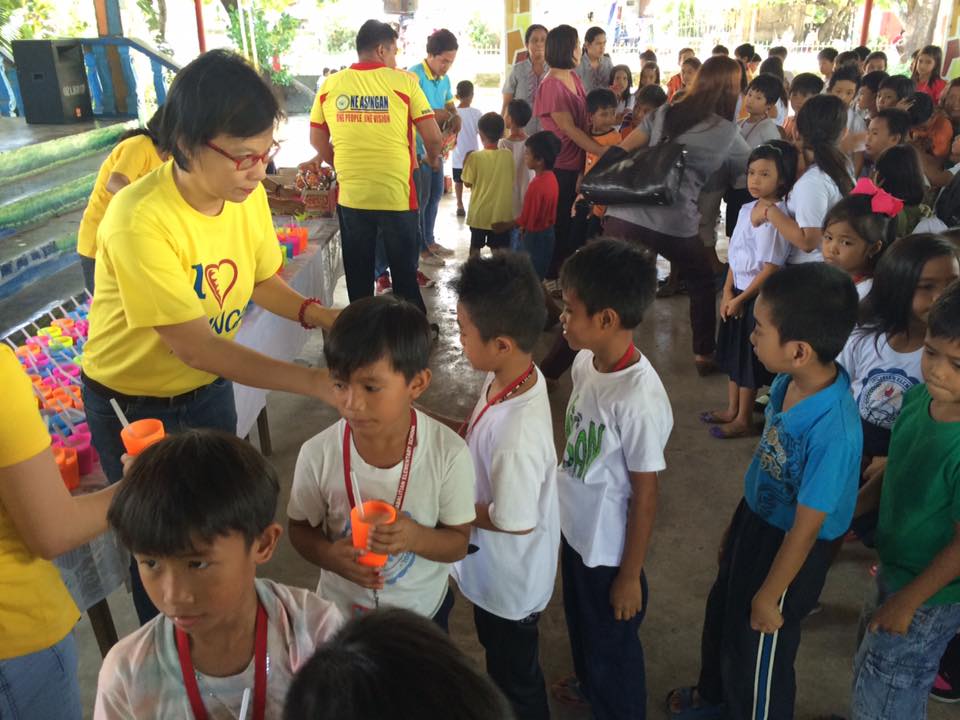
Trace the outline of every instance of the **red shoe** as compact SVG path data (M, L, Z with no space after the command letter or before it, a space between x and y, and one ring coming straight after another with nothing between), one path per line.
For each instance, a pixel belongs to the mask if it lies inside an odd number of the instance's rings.
M375 284L375 289L376 295L383 295L381 294L392 292L392 282L389 273L385 272L376 279Z
M424 288L433 288L436 284L435 280L434 280L418 270L417 273L417 280L419 287Z

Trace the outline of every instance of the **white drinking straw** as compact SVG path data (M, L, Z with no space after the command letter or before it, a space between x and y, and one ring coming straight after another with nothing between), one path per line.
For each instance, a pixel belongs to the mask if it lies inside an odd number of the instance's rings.
M64 422L70 430L71 434L74 434L75 430L75 426L73 424L69 419L67 409L58 398L55 402L60 411L59 415Z
M115 398L111 398L109 401L117 417L121 423L124 428L128 428L130 424L120 407Z
M362 497L361 498L359 485L355 473L351 471L350 475L355 501L358 508L359 515L361 519L365 519L365 515Z
M250 695L250 687L245 688L242 696L240 711L238 720L245 720L249 705Z

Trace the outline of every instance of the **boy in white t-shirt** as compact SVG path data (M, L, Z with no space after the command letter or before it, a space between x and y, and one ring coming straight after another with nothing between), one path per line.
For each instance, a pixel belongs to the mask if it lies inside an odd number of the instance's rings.
M461 429L473 457L476 474L476 515L470 541L479 549L454 565L453 575L464 595L473 603L478 638L485 649L487 672L513 704L518 719L549 720L549 711L544 678L539 659L538 620L554 592L560 531L556 482L557 457L553 439L552 418L545 382L533 363L531 354L545 323L546 311L541 284L527 255L511 254L470 258L452 285L458 296L457 314L463 351L473 368L488 372L479 399Z
M431 377L428 362L432 339L426 318L416 307L391 296L361 299L346 307L335 322L323 349L334 387L334 400L342 419L304 444L298 457L288 509L291 542L302 556L321 568L318 593L336 604L349 617L385 605L405 608L432 619L445 630L453 598L448 586L449 564L465 557L474 511L474 470L466 444L453 431L412 408L413 401L428 388ZM367 551L389 556L382 569L358 563L364 551L353 547L350 512L356 501L351 474L363 501L378 500L395 505L397 521L371 528Z
M458 217L465 217L466 213L463 203L463 183L461 178L465 160L468 154L480 149L480 145L478 133L478 123L482 113L479 109L471 107L474 94L474 84L469 81L462 81L457 84L458 114L461 120L461 125L456 144L451 156L457 207L456 213Z
M596 720L626 720L645 717L646 691L643 650L637 633L647 605L647 585L643 570L656 512L658 473L665 468L664 450L674 422L668 396L654 368L633 344L633 331L654 299L657 283L654 257L648 252L619 240L598 239L568 258L561 271L560 280L565 306L561 319L567 341L578 353L572 368L573 385L565 420L566 446L557 476L562 537L561 558L564 604L576 675L554 685L554 695L562 702L588 702Z
M526 141L528 137L525 131L525 126L529 123L532 116L532 109L529 103L521 99L514 99L508 103L505 118L505 127L508 134L499 140L497 148L510 150L513 156L515 172L514 176L513 195L514 218L520 217L527 189L535 173L528 168L525 155ZM514 228L511 232L511 249L520 250L520 228Z
M211 430L192 430L171 436L144 451L131 467L109 510L108 519L113 530L138 563L145 590L160 614L113 646L101 666L93 715L96 720L128 720L132 718L239 718L245 692L250 693L250 718L280 718L293 676L344 623L338 608L310 591L256 578L256 569L271 559L283 530L274 520L279 492L278 476L257 450L234 435Z

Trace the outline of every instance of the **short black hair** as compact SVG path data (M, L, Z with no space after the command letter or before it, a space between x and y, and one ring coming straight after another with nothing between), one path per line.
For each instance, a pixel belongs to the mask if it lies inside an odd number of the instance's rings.
M663 105L667 102L667 97L665 92L661 86L657 85L648 85L639 89L634 98L634 107L640 105L653 108L657 108Z
M607 88L596 88L588 93L586 99L586 104L588 113L592 114L604 108L616 108L618 103L617 98L613 91Z
M531 36L534 32L541 29L544 33L548 33L548 28L541 24L534 23L529 26L526 31L524 37L524 43L525 45L529 44Z
M806 96L818 95L822 92L824 85L824 81L818 76L812 73L799 73L794 78L790 87L790 94L798 94Z
M215 538L237 532L243 536L249 547L274 520L279 494L279 485L276 471L253 446L234 435L216 430L192 429L169 436L148 448L136 459L112 501L107 514L108 523L124 546L132 553L162 557L166 557L196 552L198 543L211 543Z
M473 97L475 91L474 84L468 80L464 80L457 83L456 90L456 94L458 98L463 99Z
M737 59L746 58L747 61L751 61L753 56L756 52L754 45L749 43L745 43L735 47L734 54Z
M784 198L792 188L796 180L799 160L799 153L793 144L783 140L773 140L755 147L750 154L746 165L747 169L756 160L761 159L773 161L778 171L778 180L777 193L780 198Z
M915 82L910 78L903 75L893 75L884 80L880 84L880 90L887 89L893 90L897 96L898 100L902 100L912 95L915 91Z
M392 717L453 718L460 720L513 720L514 714L510 704L491 681L454 645L449 636L429 620L404 609L388 608L354 617L316 651L312 657L297 673L286 697L283 720L363 720Z
M960 340L960 282L953 282L940 296L931 309L928 316L928 330L931 337L946 339L952 341Z
M698 70L702 66L702 62L698 58L694 56L695 57L689 57L683 60L681 67L688 66L692 67L694 70Z
M851 64L841 64L831 76L827 87L832 90L839 81L847 81L853 83L858 91L861 83L861 75L858 67Z
M886 122L887 128L889 134L898 135L901 137L901 142L906 142L911 124L909 115L906 111L896 108L886 108L877 112L872 119L881 119Z
M657 55L652 49L648 49L640 53L639 57L640 63L653 62L655 65L657 62Z
M882 51L873 51L868 55L864 61L865 65L872 61L878 59L883 60L885 69L887 67L888 61L887 55Z
M395 371L402 374L408 383L420 372L428 368L431 345L431 331L425 315L415 306L391 294L378 297L366 297L354 301L343 309L331 328L323 348L327 366L333 379L347 380L357 370L387 358Z
M839 54L837 50L831 47L828 47L823 49L818 53L817 58L819 60L827 60L831 63L835 61L838 54Z
M427 38L426 49L427 54L433 56L440 55L446 52L458 50L459 46L456 36L446 28L442 28L435 31Z
M551 29L547 35L545 51L545 61L549 67L559 69L573 69L575 65L573 57L579 42L579 37L576 28L565 24L561 24Z
M534 158L543 161L545 170L552 170L561 149L561 143L554 133L547 131L540 131L529 136L525 142L525 146L529 149Z
M924 177L918 153L913 146L902 142L901 144L888 148L875 159L875 168L878 184L887 192L903 201L905 205L910 206L918 205L923 201L925 189Z
M189 170L188 155L219 135L244 138L256 136L275 126L283 116L278 100L269 86L247 61L237 54L223 49L205 52L182 68L175 77L169 88L157 134L157 145L161 152L169 153L182 170Z
M504 251L489 258L472 257L462 267L459 275L450 285L466 308L483 341L488 342L496 337L510 337L523 352L532 352L543 330L546 319L546 307L541 284L528 255Z
M711 54L714 55L720 55L729 56L730 53L728 48L722 44L718 44L712 49Z
M785 77L783 66L783 60L778 56L773 55L765 59L760 65L758 71L759 74L766 74L776 76L781 82L783 84Z
M856 54L861 62L865 62L868 57L870 56L871 52L869 48L865 46L861 45L854 48L852 52Z
M364 22L357 34L355 43L358 55L376 50L376 48L382 45L389 45L397 41L398 35L395 29L390 25L375 19L371 19Z
M934 110L934 105L933 100L927 93L921 92L915 92L910 97L911 104L907 111L913 128L926 123L933 116Z
M773 46L768 49L768 57L778 57L782 59L780 60L785 60L788 54L787 48L783 46Z
M749 63L756 63L758 64L762 62L762 58L758 53L754 53L750 59Z
M493 112L488 112L481 116L477 126L479 133L485 138L491 141L498 141L503 137L505 130L505 123L503 118L499 113Z
M507 114L517 126L524 127L529 123L532 117L532 109L530 105L526 100L519 98L515 98L508 103Z
M782 79L770 74L759 74L750 82L747 88L748 92L752 90L763 95L768 104L773 104L786 99L786 93Z
M656 293L657 280L655 255L643 247L620 240L607 237L601 237L577 251L564 262L560 274L560 284L563 289L573 291L585 306L588 313L593 315L606 309L612 309L617 313L622 329L632 329L639 325L647 308L651 305Z
M882 82L890 76L885 71L881 71L872 71L864 75L861 80L862 86L867 88L875 93L879 92L880 87Z
M779 333L781 344L792 341L805 342L811 346L822 364L830 363L839 355L856 323L859 297L852 279L846 272L824 263L805 263L786 266L767 278L760 291L760 296L770 308L773 324Z

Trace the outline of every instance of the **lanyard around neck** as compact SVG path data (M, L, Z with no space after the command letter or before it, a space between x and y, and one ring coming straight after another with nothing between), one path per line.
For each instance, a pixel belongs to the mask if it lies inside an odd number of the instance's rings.
M517 391L526 381L532 374L534 370L534 365L532 361L526 370L492 398L488 400L474 421L471 423L469 418L462 424L457 433L466 440L471 430L478 424L480 420L490 407L507 399Z
M264 720L265 716L267 676L266 660L267 652L267 617L265 609L258 599L255 635L255 673L253 707L253 720ZM193 714L194 720L208 720L208 714L201 698L196 675L192 661L188 636L181 628L175 628L175 637L183 680Z
M414 452L417 441L417 418L415 410L410 409L410 429L408 434L399 484L396 497L393 506L399 511L402 507L408 484ZM351 509L356 506L351 479L351 429L349 423L345 423L343 442L343 461L345 486Z
M621 358L615 365L611 372L617 372L626 368L633 359L636 351L635 345L631 344Z

